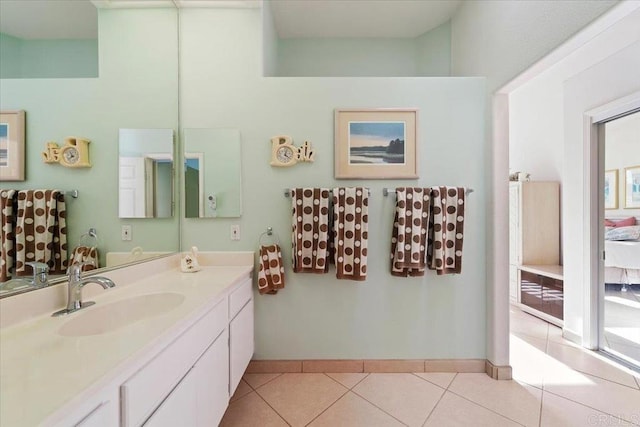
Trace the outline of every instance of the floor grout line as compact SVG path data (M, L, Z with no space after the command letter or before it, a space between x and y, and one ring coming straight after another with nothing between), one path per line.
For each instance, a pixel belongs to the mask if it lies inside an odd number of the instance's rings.
M254 391L257 391L258 388L260 388L276 379L285 374L283 373L278 373L276 376L262 384L254 388L249 382L245 381Z
M377 405L376 404L365 397L361 395L356 391L352 389L351 392L363 399L375 407L391 417L402 424L402 425L407 426L407 424L385 410Z
M313 418L307 423L306 422L305 426L309 426L314 421L329 409L334 406L337 402L350 392L350 390L349 389L345 387L345 392L341 395L333 402L326 408L319 413L318 415ZM325 374L325 376L326 376L330 378L329 376Z
M443 398L447 392L446 388L445 390L444 388L443 392L438 400L434 406L428 414L426 418L422 424L422 427L424 427L432 414L440 403Z
M521 423L503 414L502 414L491 408L489 408L478 402L474 401L467 397L463 396L456 392L451 390L446 390L449 392L465 400L483 408L498 415L511 421L519 425L525 426Z
M542 416L544 401L544 396L545 394L543 389L542 391L540 401L539 419L538 423L538 427L542 427Z
M249 388L249 392L246 393L241 396L237 396L233 401L231 400L235 395L235 394L239 388L240 384L236 389L236 390L233 395L229 398L229 403L230 403L234 402L247 395L254 391L256 391L243 379L241 379L241 383L244 382Z
M366 375L352 387L351 386L350 390L354 390L353 389L367 378L368 378L371 373L365 373Z
M417 373L410 373L421 380L426 382L432 385L434 385L446 391L448 387L443 387L440 385L426 379L416 374L419 374ZM419 372L422 373L434 373L432 372ZM453 380L452 378L451 383Z
M612 414L606 411L599 409L593 407L582 402L577 401L575 400L551 391L545 390L545 393L548 393L571 402L585 407L603 414L609 415L610 416L615 418L613 419L621 419L631 424L635 424L635 423L627 421L626 419L621 417L620 414Z
M355 384L351 387L348 387L332 377L328 374L340 374L338 373L331 372L327 373L322 373L343 387L345 387L348 391L351 390L361 382L367 377L368 377L369 373L362 373L366 375ZM359 373L354 373L357 374L361 374Z
M282 415L256 390L255 392L260 398L262 400L282 419L287 425L291 427L292 425L285 419L283 415Z

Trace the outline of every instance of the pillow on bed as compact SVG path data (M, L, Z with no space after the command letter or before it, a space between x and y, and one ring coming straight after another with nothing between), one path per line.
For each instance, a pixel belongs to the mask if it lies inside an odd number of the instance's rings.
M636 225L636 218L634 217L630 217L620 220L613 220L605 219L605 224L604 222L605 227L623 227L632 226Z
M610 230L605 233L605 240L617 241L634 240L640 240L640 226L628 226L626 227L617 227Z

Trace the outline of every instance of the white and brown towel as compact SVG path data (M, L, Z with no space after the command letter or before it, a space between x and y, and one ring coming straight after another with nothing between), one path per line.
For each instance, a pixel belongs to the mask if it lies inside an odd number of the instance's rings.
M294 272L324 273L328 272L329 256L329 190L325 188L297 188L291 190L292 206L292 263Z
M58 190L20 190L18 194L18 209L16 217L15 237L16 241L15 245L16 257L15 266L17 275L31 275L31 269L26 269L25 263L34 261L48 263L51 274L65 274L67 265L66 210L64 199L64 193Z
M354 188L333 188L334 221L333 228L335 252L336 278L362 281L366 280L367 266L368 238L368 189L360 187Z
M403 188L396 188L396 207L392 234L391 255L391 274L395 276L424 276L426 268L427 231L429 224L430 196L430 188Z
M464 231L465 189L460 187L431 187L431 214L428 237L427 260L428 268L436 271L437 275L460 273L462 266L462 254Z
M17 190L0 189L0 282L6 281L11 277L10 273L15 265L15 235L14 233L17 196Z
M76 264L85 263L82 267L82 271L88 271L99 268L99 260L98 251L96 247L83 246L77 246L74 250L70 257L69 261L69 265Z
M259 256L260 258L258 276L258 287L260 294L276 294L278 290L284 288L285 284L284 269L282 258L281 248L276 244L272 245L262 245L259 250Z

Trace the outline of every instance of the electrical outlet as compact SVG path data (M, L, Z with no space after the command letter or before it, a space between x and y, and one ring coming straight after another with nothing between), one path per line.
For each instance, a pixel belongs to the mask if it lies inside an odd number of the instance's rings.
M240 240L240 225L236 224L235 225L231 225L231 240L238 241Z
M122 225L121 230L121 240L124 241L131 241L132 239L132 230L131 225Z

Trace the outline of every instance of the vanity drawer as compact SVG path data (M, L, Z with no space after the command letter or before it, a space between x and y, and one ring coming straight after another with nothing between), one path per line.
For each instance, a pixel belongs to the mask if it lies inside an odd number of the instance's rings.
M235 316L253 296L252 283L251 279L249 279L243 283L234 291L230 294L229 301L229 319L235 318Z
M207 348L225 328L228 317L226 299L223 299L213 308L185 332L124 383L120 389L122 418L123 426L140 426L170 393L172 389L176 386Z

